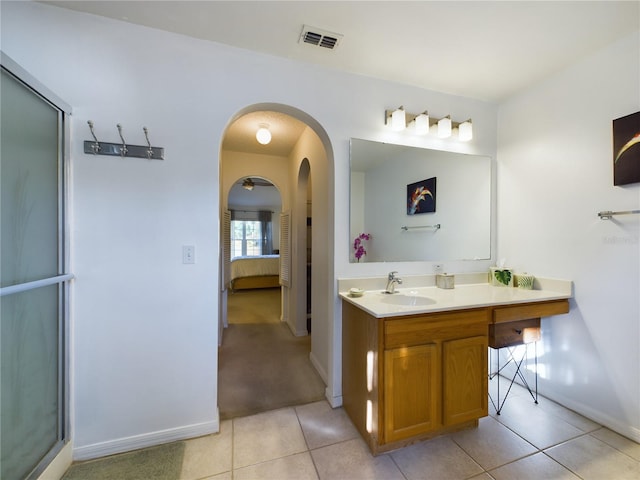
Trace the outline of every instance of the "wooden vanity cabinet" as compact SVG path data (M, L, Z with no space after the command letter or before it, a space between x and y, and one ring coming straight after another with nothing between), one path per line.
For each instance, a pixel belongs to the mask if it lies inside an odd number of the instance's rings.
M488 414L488 345L493 348L522 343L524 331L531 330L539 335L540 317L562 314L570 311L567 298L526 303L508 304L422 314L376 318L343 299L342 331L343 375L343 406L374 454L400 447L418 440L477 425L478 419Z
M487 309L478 309L379 319L368 314L347 302L343 302L343 406L374 453L380 452L447 431L477 425L478 418L488 415L487 381L488 313Z
M384 396L384 443L405 439L437 429L441 423L440 407L441 403L440 382L440 369L441 364L438 345L434 343L429 344L395 348L384 351Z

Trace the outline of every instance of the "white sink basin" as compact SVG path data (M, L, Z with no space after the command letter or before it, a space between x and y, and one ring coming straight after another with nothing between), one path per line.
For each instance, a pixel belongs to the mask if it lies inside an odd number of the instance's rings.
M437 302L433 299L428 297L417 296L402 294L381 294L382 298L379 300L383 303L394 305L407 306L425 306L434 304Z

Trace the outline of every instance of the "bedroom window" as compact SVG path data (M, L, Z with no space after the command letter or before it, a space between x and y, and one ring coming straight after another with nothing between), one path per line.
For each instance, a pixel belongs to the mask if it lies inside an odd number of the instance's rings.
M245 220L231 220L231 258L242 256L256 256L262 254L261 225L261 221Z

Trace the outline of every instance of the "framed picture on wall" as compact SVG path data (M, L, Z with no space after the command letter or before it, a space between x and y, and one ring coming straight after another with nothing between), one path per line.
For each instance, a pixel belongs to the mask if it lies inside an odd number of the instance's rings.
M614 184L617 186L640 182L640 111L632 114L613 120L613 150Z
M427 213L432 213L436 211L436 176L428 179L417 182L407 185L407 215L411 215Z

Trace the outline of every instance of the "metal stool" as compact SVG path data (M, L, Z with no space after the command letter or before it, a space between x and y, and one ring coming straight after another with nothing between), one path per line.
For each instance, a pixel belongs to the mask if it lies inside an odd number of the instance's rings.
M537 405L538 401L537 354L537 342L540 338L540 317L527 320L489 324L489 347L493 350L498 350L497 359L497 370L489 373L489 381L501 374L502 370L512 362L515 366L515 372L510 379L509 387L501 403L500 398L500 382L498 377L497 386L497 398L495 403L489 390L489 397L499 416L516 378L520 379ZM535 369L534 374L535 378L534 391L530 386L521 368L523 363L527 364L528 348L530 343L534 343L535 363ZM508 361L500 367L500 349L506 348L508 353ZM516 346L525 345L524 351L520 357L516 358ZM489 351L489 363L492 368L492 355Z

